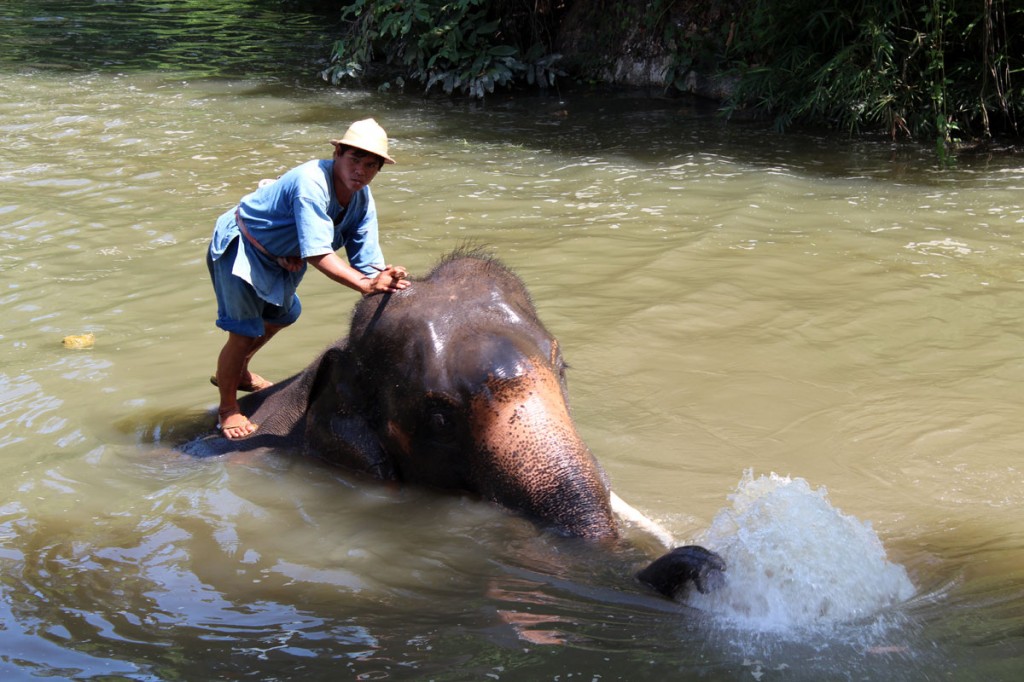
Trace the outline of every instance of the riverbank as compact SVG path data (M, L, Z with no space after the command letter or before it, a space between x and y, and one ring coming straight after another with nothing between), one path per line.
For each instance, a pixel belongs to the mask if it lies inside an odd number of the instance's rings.
M718 100L731 113L742 111L769 121L778 131L804 125L829 128L854 136L882 133L894 140L916 140L932 144L941 158L965 144L992 149L996 138L1020 138L1018 119L1024 118L1024 95L1011 76L1024 70L1019 42L1024 34L1024 14L1005 11L1004 2L960 8L945 0L923 5L875 0L850 6L837 0L756 1L658 0L539 2L526 9L508 0L484 4L469 1L441 4L434 0L420 0L415 7L378 2L352 6L342 14L350 29L335 45L333 60L325 72L333 82L360 76L376 61L399 65L403 72L385 85L402 88L413 82L450 94L482 99L511 86L552 86L557 79L633 87L651 87Z

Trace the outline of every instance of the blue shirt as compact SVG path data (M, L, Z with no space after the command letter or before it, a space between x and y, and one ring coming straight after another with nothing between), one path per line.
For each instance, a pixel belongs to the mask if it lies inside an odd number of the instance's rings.
M351 266L366 275L375 277L377 272L372 266L384 267L385 263L379 244L376 207L368 185L355 193L346 207L341 206L335 195L332 180L334 160L318 160L305 163L287 172L277 180L243 197L237 206L222 214L217 220L210 246L210 255L216 261L240 234L235 215L237 209L250 234L273 256L267 256L242 236L231 272L253 285L260 297L272 304L290 308L292 297L307 268L304 262L299 272L289 272L276 263L275 256L311 257L334 252L344 246Z

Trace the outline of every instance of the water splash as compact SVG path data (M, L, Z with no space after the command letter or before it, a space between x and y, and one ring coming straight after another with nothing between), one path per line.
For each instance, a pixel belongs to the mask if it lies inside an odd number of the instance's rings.
M780 631L810 629L863 619L910 598L915 590L904 568L889 561L882 545L870 524L840 512L829 503L824 487L813 491L805 479L772 475L755 478L748 469L731 497L732 507L721 510L699 542L722 555L728 566L725 586L709 595L694 592L686 599L690 605L724 618L741 628L762 631Z

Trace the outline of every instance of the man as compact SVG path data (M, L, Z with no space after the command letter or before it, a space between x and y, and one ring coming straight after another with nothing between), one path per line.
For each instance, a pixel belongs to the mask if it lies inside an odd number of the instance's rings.
M392 164L386 132L372 118L354 122L341 139L331 140L335 150L332 159L306 162L246 196L218 219L206 258L218 304L217 326L228 332L228 338L218 358L216 375L210 379L219 389L218 428L227 439L245 438L259 428L240 412L236 391L259 391L273 384L248 369L251 358L278 332L296 321L302 309L296 290L309 264L331 279L364 294L400 291L408 286L405 268L385 264L378 240L377 214L369 184L385 163ZM348 263L334 253L344 246Z

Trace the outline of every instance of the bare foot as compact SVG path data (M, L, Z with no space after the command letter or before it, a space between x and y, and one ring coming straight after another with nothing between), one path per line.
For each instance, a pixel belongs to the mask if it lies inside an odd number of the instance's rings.
M252 422L236 408L232 408L219 413L219 420L217 428L225 438L232 440L244 438L252 434L258 429L258 425Z

